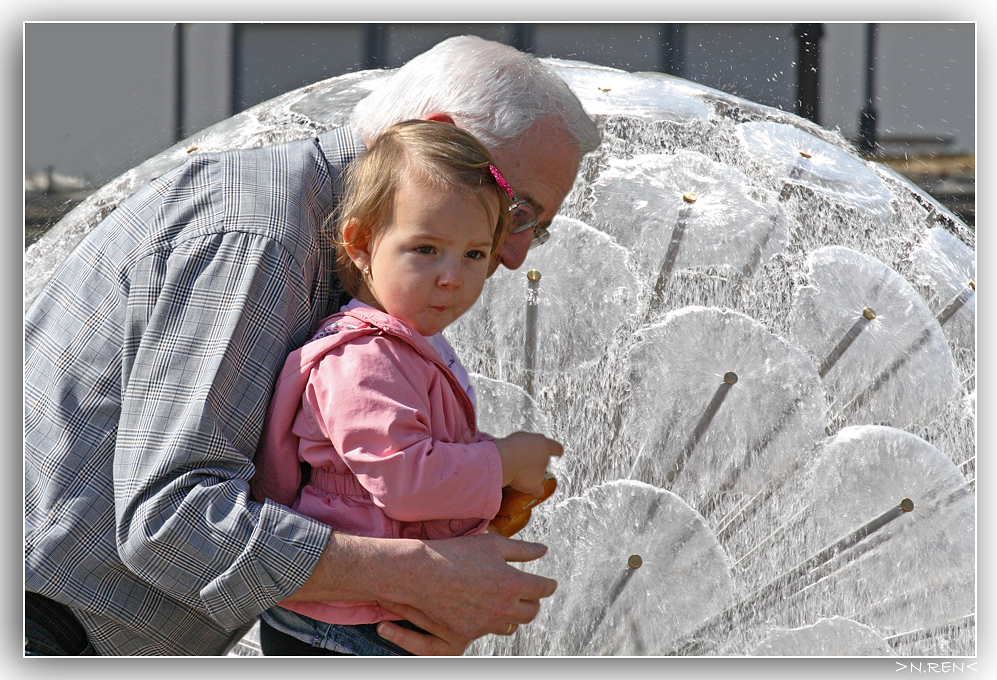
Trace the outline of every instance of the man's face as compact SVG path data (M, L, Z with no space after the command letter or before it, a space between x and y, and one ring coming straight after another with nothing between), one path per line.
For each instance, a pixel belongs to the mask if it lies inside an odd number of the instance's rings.
M512 145L491 151L499 169L510 185L517 198L529 202L536 210L539 217L538 226L543 227L549 226L574 182L580 163L580 153L576 144L560 124L542 122L533 126L522 138ZM499 264L513 270L523 265L533 236L533 229L517 234L508 234L489 273L493 273Z

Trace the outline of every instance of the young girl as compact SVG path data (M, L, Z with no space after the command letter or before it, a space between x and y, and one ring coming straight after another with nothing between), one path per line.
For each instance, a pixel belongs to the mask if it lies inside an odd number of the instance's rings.
M257 499L271 498L331 526L336 531L375 537L439 539L483 532L499 509L504 486L538 497L550 455L561 448L540 434L519 432L498 440L476 430L473 390L459 361L441 331L468 310L478 298L505 233L511 192L485 148L470 135L445 122L409 121L386 130L368 152L349 169L338 227L339 276L353 300L322 322L316 336L288 358L276 386L257 456L252 488ZM399 619L373 602L285 602L262 615L261 636L264 652L311 653L310 646L342 654L373 655L407 654L375 633L376 622ZM311 473L302 487L302 462Z

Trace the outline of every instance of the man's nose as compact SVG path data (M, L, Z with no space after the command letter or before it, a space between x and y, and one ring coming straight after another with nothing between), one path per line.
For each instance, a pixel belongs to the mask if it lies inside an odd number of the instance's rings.
M505 238L497 258L498 263L511 270L517 269L522 265L525 260L532 240L533 230L527 230L518 234L508 234Z

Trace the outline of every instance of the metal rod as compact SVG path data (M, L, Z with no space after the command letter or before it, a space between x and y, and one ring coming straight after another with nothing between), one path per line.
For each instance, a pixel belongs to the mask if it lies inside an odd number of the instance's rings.
M525 345L526 391L532 397L534 393L533 381L536 356L536 346L537 324L539 301L539 289L541 274L538 270L532 269L527 273L528 289L526 308Z
M940 325L944 325L975 293L975 281L969 281L966 286L936 317Z
M798 163L794 164L783 184L778 201L783 202L788 199L790 195L795 182L803 175L804 169L801 164L803 162L802 158L810 158L809 154L805 156L801 151L801 159Z
M897 634L884 639L891 647L895 648L899 645L917 642L941 635L949 636L962 628L975 628L976 614L972 613L964 616L957 620L921 629Z
M696 649L708 644L703 640L706 632L719 624L736 625L742 624L754 616L760 615L772 604L800 592L812 584L807 577L816 574L817 570L845 551L853 547L899 517L913 511L915 505L911 499L905 497L899 504L814 555L718 615L713 617L692 636L695 641L687 644L674 652L678 655L688 655L690 649Z
M577 649L579 653L590 644L602 624L610 609L620 596L635 572L642 564L642 560L639 555L631 555L625 572L621 574L612 588L607 599L599 610L594 622L590 626L588 633L580 636L581 642Z
M686 204L680 208L676 224L672 232L671 238L654 287L656 298L659 302L662 300L677 257L692 210L691 206L698 198L690 192L686 192L682 197Z
M689 456L705 433L731 388L737 381L737 374L731 371L724 374L724 380L718 387L692 434L679 456L674 467L667 473L666 482L671 485L681 472Z
M911 354L924 345L931 338L931 326L923 330L920 336L903 352L881 372L855 397L839 411L842 415L851 410L860 407L910 359Z
M863 309L863 313L823 361L820 366L818 372L822 379L826 374L837 362L858 336L866 327L870 321L876 318L875 312L870 308L867 307Z

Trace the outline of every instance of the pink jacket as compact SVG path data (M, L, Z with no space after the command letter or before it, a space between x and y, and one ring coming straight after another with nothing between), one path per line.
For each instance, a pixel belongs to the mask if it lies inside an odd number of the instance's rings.
M270 498L345 533L378 537L437 539L483 532L501 503L502 469L499 453L490 436L476 431L474 408L464 389L425 339L406 324L378 310L359 308L327 317L314 338L289 356L278 379L255 460L256 472L250 484L257 500ZM371 623L396 617L370 602L285 602L280 606L321 621L345 624ZM311 466L310 482L301 488L301 460Z

